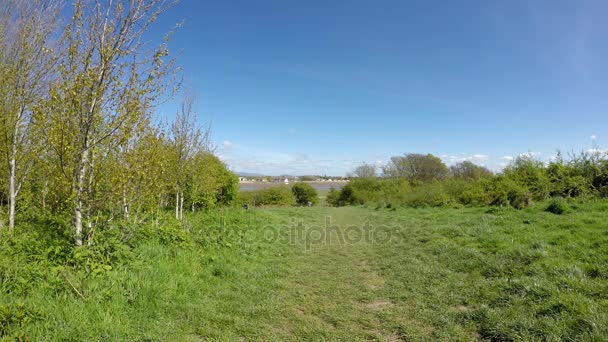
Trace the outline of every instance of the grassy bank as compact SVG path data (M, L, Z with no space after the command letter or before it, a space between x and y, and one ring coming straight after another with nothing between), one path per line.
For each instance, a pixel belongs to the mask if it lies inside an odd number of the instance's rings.
M190 216L178 234L169 228L146 227L147 234L114 250L100 268L93 264L52 257L60 252L21 245L18 238L3 242L0 252L0 337L39 340L166 340L237 339L256 340L296 339L383 340L459 339L518 340L541 339L602 340L608 337L608 260L608 223L605 219L608 202L570 202L570 210L560 215L544 211L548 203L539 203L523 210L500 208L470 208L380 209L357 207L331 208L280 208L244 211L218 211Z

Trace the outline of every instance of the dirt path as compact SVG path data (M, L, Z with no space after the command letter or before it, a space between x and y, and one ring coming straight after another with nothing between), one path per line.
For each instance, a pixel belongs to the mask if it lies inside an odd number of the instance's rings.
M320 339L397 341L399 336L383 325L383 318L390 313L394 304L380 294L385 284L383 279L372 269L373 251L369 241L357 238L357 228L360 232L366 219L361 212L350 208L327 208L315 224L330 222L331 239L316 239L297 247L303 249L296 258L286 281L285 292L280 296L285 305L285 320L278 328L278 334L287 337L295 337L316 340ZM314 229L307 226L305 221L305 229Z

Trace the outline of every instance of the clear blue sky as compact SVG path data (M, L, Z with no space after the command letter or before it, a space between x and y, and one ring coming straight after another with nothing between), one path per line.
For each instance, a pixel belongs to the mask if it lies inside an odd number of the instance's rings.
M383 163L392 156L410 152L431 153L442 157L448 164L466 159L497 169L520 153L532 153L542 160L549 160L558 148L564 151L591 149L608 141L608 1L419 1L353 0L311 1L281 0L203 1L185 0L169 11L155 26L152 34L164 32L175 22L185 20L171 42L172 51L177 52L187 83L198 95L197 108L201 121L211 120L219 154L233 170L271 174L345 174L360 162ZM165 116L177 106L169 104L160 108Z

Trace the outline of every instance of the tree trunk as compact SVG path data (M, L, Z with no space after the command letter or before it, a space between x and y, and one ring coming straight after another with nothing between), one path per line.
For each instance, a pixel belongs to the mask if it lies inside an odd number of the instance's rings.
M180 216L179 214L180 218L178 219L183 220L183 211L184 199L184 195L182 190L180 200Z
M46 198L48 190L48 181L45 181L44 184L44 186L42 194L42 208L45 212L46 208Z
M79 166L76 177L76 185L74 202L74 216L75 238L76 246L82 246L83 238L82 234L83 222L83 197L85 181L87 171L88 159L88 141L84 150L81 154Z
M17 177L16 173L17 169L17 142L16 140L19 133L19 121L16 122L11 141L11 155L9 163L9 217L9 232L12 234L14 230L15 222L16 199L17 195L16 191L16 181Z
M177 190L176 193L176 207L175 212L176 220L179 220L179 208L180 204L179 197L179 190Z
M16 174L16 161L13 154L13 156L10 161L9 189L9 232L12 234L14 230L15 221L16 195L15 190ZM13 153L15 149L13 146Z
M92 210L91 205L94 194L93 193L94 171L94 160L95 156L92 148L90 151L90 163L88 183L88 188L87 192L88 200L86 214L86 218L88 221L87 225L89 233L93 227L93 221L91 218L91 214Z
M126 185L123 185L122 193L123 201L123 209L124 219L127 220L129 219L129 207L126 194Z

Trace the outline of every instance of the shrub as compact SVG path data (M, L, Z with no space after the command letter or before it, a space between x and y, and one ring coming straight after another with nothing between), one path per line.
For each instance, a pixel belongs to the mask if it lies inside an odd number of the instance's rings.
M561 198L554 198L549 204L545 210L545 211L558 215L565 213L569 210L569 208L566 202Z
M294 205L295 201L294 195L289 187L285 186L279 186L277 187L272 187L255 191L240 192L238 195L238 203L242 204L246 203L252 206L289 206Z
M341 205L358 204L372 204L384 206L389 203L403 203L407 195L411 188L409 182L402 178L377 179L375 178L366 178L364 179L355 179L349 182L347 191L342 196Z
M531 195L529 191L526 187L520 185L513 180L504 176L499 176L488 180L484 185L485 189L485 204L499 206L510 206L517 209L521 209L527 206L531 203Z
M518 185L526 188L532 197L537 200L546 199L550 194L550 183L546 174L546 170L544 165L541 161L535 160L529 157L518 157L514 163L505 169L503 176L513 181Z
M446 193L452 200L463 205L469 206L476 205L485 205L485 195L482 182L473 180L454 179L445 182L443 185Z
M319 199L317 191L309 184L301 182L293 185L291 189L297 205L308 205L308 203L312 203L313 205L317 204Z
M338 206L361 204L363 203L361 200L357 199L355 192L352 185L351 184L347 184L347 185L343 187L338 198Z
M589 194L592 187L590 180L580 175L577 169L571 166L565 165L561 162L553 162L547 168L547 175L550 182L550 195L553 197L580 197Z
M404 200L404 204L413 207L436 207L450 204L451 201L448 195L444 190L441 183L438 182L434 183L416 187L405 196Z
M339 203L340 191L336 190L335 188L331 187L326 197L326 203L331 206L335 206L335 207L339 206Z

